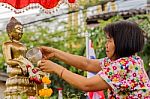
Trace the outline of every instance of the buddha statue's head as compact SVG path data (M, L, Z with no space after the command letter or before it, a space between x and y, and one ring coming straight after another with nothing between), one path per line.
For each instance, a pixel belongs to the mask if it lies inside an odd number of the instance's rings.
M14 40L18 41L22 38L23 32L23 25L13 17L12 17L7 25L6 29L9 37L11 39L9 40Z

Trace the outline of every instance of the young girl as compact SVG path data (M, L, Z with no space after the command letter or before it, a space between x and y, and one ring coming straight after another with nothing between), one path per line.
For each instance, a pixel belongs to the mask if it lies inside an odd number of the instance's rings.
M52 73L52 72L58 75L70 84L75 87L84 91L95 91L107 89L108 91L108 98L111 99L141 99L139 98L146 99L150 99L150 82L148 77L144 69L144 65L143 61L140 57L136 55L136 53L141 51L144 45L144 39L143 32L138 26L136 23L127 21L121 21L107 25L104 29L105 33L106 33L107 41L105 46L106 48L106 53L107 57L97 60L99 59L86 59L85 57L74 55L49 47L43 47L45 46L39 47L39 48L43 54L43 59L39 65L40 69L45 72ZM85 77L71 72L63 67L47 59L53 57L54 57L70 65L80 69L92 72L96 72L98 74L93 77L89 78Z

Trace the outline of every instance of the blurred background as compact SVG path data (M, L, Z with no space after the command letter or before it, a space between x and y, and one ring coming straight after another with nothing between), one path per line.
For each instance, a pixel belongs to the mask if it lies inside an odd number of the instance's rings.
M42 10L38 9L30 10L20 14L16 14L3 6L0 6L0 21L0 45L5 41L9 40L8 36L6 32L6 25L12 16L16 17L24 26L24 33L21 42L26 45L28 49L38 46L43 45L52 47L57 48L64 51L83 56L86 56L85 33L88 32L91 40L92 39L97 59L98 58L105 57L105 50L104 46L105 40L103 29L107 24L120 20L128 20L137 22L140 26L145 32L145 45L144 49L141 53L137 53L143 58L145 65L145 69L150 77L150 50L149 52L150 46L150 0L78 0L79 5L76 9L72 9L66 5L61 5L59 9L55 13L51 14L45 14ZM85 93L71 86L57 76L53 74L49 76L53 83L49 86L54 90L54 94L51 97L51 99L55 99L58 97L58 93L57 88L63 88L63 95L64 99L85 99ZM7 78L6 69L6 64L3 57L1 45L0 47L0 99L3 99L3 92L5 89L5 82ZM67 65L57 60L52 60L62 65L73 72L77 73L84 76L87 76L87 72L83 71Z

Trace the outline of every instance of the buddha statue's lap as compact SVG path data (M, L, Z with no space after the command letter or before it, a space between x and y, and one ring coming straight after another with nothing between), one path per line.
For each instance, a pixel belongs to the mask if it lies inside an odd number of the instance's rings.
M13 97L17 96L22 93L26 93L28 95L34 95L35 93L35 91L34 84L29 81L27 70L24 65L20 64L18 60L17 60L20 56L25 57L25 54L27 50L27 48L21 43L19 41L21 38L23 34L23 27L21 23L16 20L16 19L12 17L10 21L7 25L7 32L10 39L10 41L6 42L4 42L2 48L3 46L3 52L5 60L8 66L7 67L7 72L9 76L9 77L6 82L6 89L5 91L6 99L11 99L11 97Z

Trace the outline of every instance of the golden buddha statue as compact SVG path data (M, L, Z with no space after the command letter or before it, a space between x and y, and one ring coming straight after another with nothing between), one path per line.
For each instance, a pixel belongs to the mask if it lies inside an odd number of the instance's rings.
M4 57L6 62L8 66L7 67L7 72L9 76L9 77L6 82L6 89L4 93L5 93L5 98L8 99L21 99L21 94L24 93L28 95L26 96L32 96L36 94L36 89L35 91L34 83L29 81L29 79L26 66L17 60L20 57L25 57L25 56L27 49L19 40L22 38L23 32L23 25L19 22L13 17L12 17L9 23L8 23L6 28L8 35L10 39L10 41L4 42L2 48Z

